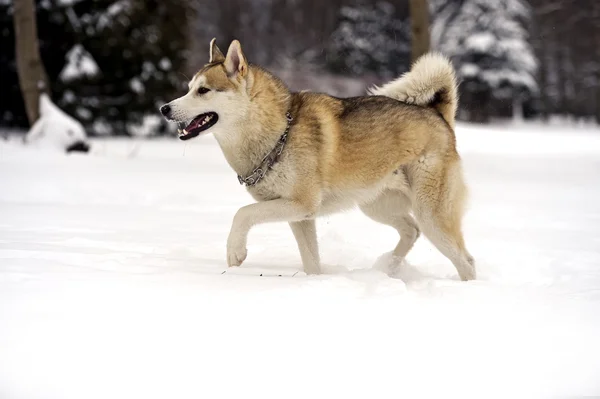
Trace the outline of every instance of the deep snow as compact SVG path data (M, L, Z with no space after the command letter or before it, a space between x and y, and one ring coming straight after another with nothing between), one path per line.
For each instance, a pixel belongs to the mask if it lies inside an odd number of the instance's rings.
M184 144L174 140L137 141L95 140L92 155L69 155L0 142L0 399L70 398L390 398L423 396L528 397L600 393L600 130L518 126L478 127L461 124L457 137L471 191L470 209L464 221L467 243L478 264L479 281L460 283L451 264L422 237L395 279L378 271L398 238L393 230L374 223L356 211L321 219L318 227L326 276L305 277L291 232L285 224L260 226L250 233L248 261L238 270L225 271L225 243L233 213L250 199L227 166L212 136Z

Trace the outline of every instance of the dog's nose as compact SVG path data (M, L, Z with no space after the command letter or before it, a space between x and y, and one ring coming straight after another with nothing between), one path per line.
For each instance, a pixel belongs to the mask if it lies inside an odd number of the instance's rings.
M162 116L168 117L171 112L171 108L170 105L166 104L167 105L163 105L160 109L160 112L164 115Z

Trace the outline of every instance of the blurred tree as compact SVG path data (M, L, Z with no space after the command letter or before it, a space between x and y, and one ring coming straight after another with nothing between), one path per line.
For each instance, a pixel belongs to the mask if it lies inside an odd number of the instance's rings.
M99 134L116 134L127 135L140 130L141 125L151 123L164 125L156 114L157 107L183 88L186 79L181 73L187 54L187 22L189 7L189 0L172 0L168 2L152 0L38 0L36 10L38 15L41 56L46 66L52 90L52 96L60 107L84 123L89 132ZM20 102L14 90L9 90L9 98L2 101L3 124L23 126L23 108L11 104ZM7 63L0 66L3 80L10 81L16 72L13 46L8 46ZM13 29L0 16L0 30L3 49L6 38L14 35ZM11 3L0 3L0 11L11 15L15 10Z
M224 16L226 8L223 7L227 0L222 0L224 3L195 1L190 0L191 12L190 24L188 24L189 34L188 40L190 53L186 70L189 74L193 74L207 62L209 57L209 43L212 38L216 38L218 46L225 52L229 43L222 31L227 27L234 24L231 23L221 26L219 22Z
M542 90L537 108L545 119L558 114L576 119L593 117L600 124L600 2L593 0L530 0L534 11L533 47L541 62L538 76Z
M411 39L411 62L415 62L419 57L429 51L430 43L429 20L429 6L427 0L410 0Z
M313 62L320 59L323 51L327 44L326 40L336 27L337 17L340 6L353 0L329 0L325 2L318 0L257 0L252 2L243 0L221 0L217 2L199 2L191 0L194 5L196 23L191 24L192 44L194 48L190 71L198 68L207 58L207 43L215 36L222 49L226 49L233 38L240 40L246 54L251 61L258 64L287 68L301 62Z
M44 67L41 60L39 49L35 8L33 0L15 0L14 9L14 21L16 60L19 81L26 110L28 119L31 126L36 122L39 117L39 101L40 95L48 90L48 81Z
M357 82L380 83L408 69L411 55L410 2L405 0L387 0L394 8L393 12L380 14L381 20L373 21L374 2L355 0L221 0L217 1L175 0L163 3L156 0L35 0L41 56L51 84L52 95L59 105L97 131L123 133L140 131L140 123L156 104L171 97L187 78L179 72L195 72L208 58L207 44L213 36L224 50L233 38L240 39L250 61L284 72L293 81L309 73L322 77L314 68L322 67L356 77ZM460 116L483 121L493 116L511 116L514 98L523 100L526 116L561 115L570 119L600 118L600 0L528 0L532 14L524 0L429 0L431 21L431 47L450 54L463 80ZM14 0L0 0L0 124L26 127L28 123L17 74L13 20ZM537 73L518 63L530 59L529 41L540 63ZM494 37L487 52L476 46L484 44L486 31ZM361 15L350 21L342 15L349 6ZM350 27L351 36L340 35L342 22ZM389 29L390 20L401 21L402 27ZM522 79L539 83L538 93ZM524 44L525 52L510 46ZM516 31L505 27L516 26Z
M466 0L454 3L455 10L446 9L444 14L452 18L439 18L436 23L449 24L444 29L436 28L436 32L444 31L443 35L437 37L439 49L451 58L457 67L457 72L461 81L461 100L467 112L462 115L473 121L486 122L494 114L493 103L499 111L498 102L517 102L534 97L538 89L535 77L537 61L530 44L526 27L530 16L530 7L522 0Z
M409 35L408 22L396 18L394 7L386 2L379 2L374 5L362 4L351 6L345 6L340 9L339 22L337 28L331 36L326 52L327 67L333 72L358 76L370 73L375 73L386 78L394 77L407 70L410 62Z

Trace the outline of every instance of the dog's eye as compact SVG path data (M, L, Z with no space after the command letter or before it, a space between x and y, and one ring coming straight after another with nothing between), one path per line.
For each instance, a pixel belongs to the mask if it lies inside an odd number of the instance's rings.
M211 90L209 89L204 87L200 87L198 90L198 94L203 95L201 94L205 94Z

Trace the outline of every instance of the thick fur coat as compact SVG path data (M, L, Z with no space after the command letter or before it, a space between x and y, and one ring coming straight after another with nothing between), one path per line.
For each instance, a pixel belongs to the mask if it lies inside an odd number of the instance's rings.
M239 42L233 41L225 57L212 40L210 48L210 62L195 75L189 84L189 92L162 108L166 118L178 122L186 122L206 113L218 114L218 122L206 130L213 132L230 166L241 176L249 175L276 145L288 124L286 112L292 115L287 142L278 160L259 183L247 188L257 203L241 208L235 216L227 245L228 266L239 266L247 257L246 242L250 229L257 224L285 221L289 223L297 241L305 272L311 274L321 273L314 218L358 206L368 217L398 230L400 239L393 253L398 261L404 258L422 232L455 266L461 279L470 280L476 277L474 261L466 249L461 227L466 191L454 130L458 98L454 70L447 59L437 54L427 54L417 61L406 75L381 87L373 88L368 96L349 98L336 98L325 94L305 92L293 93L277 78L266 70L248 63Z

